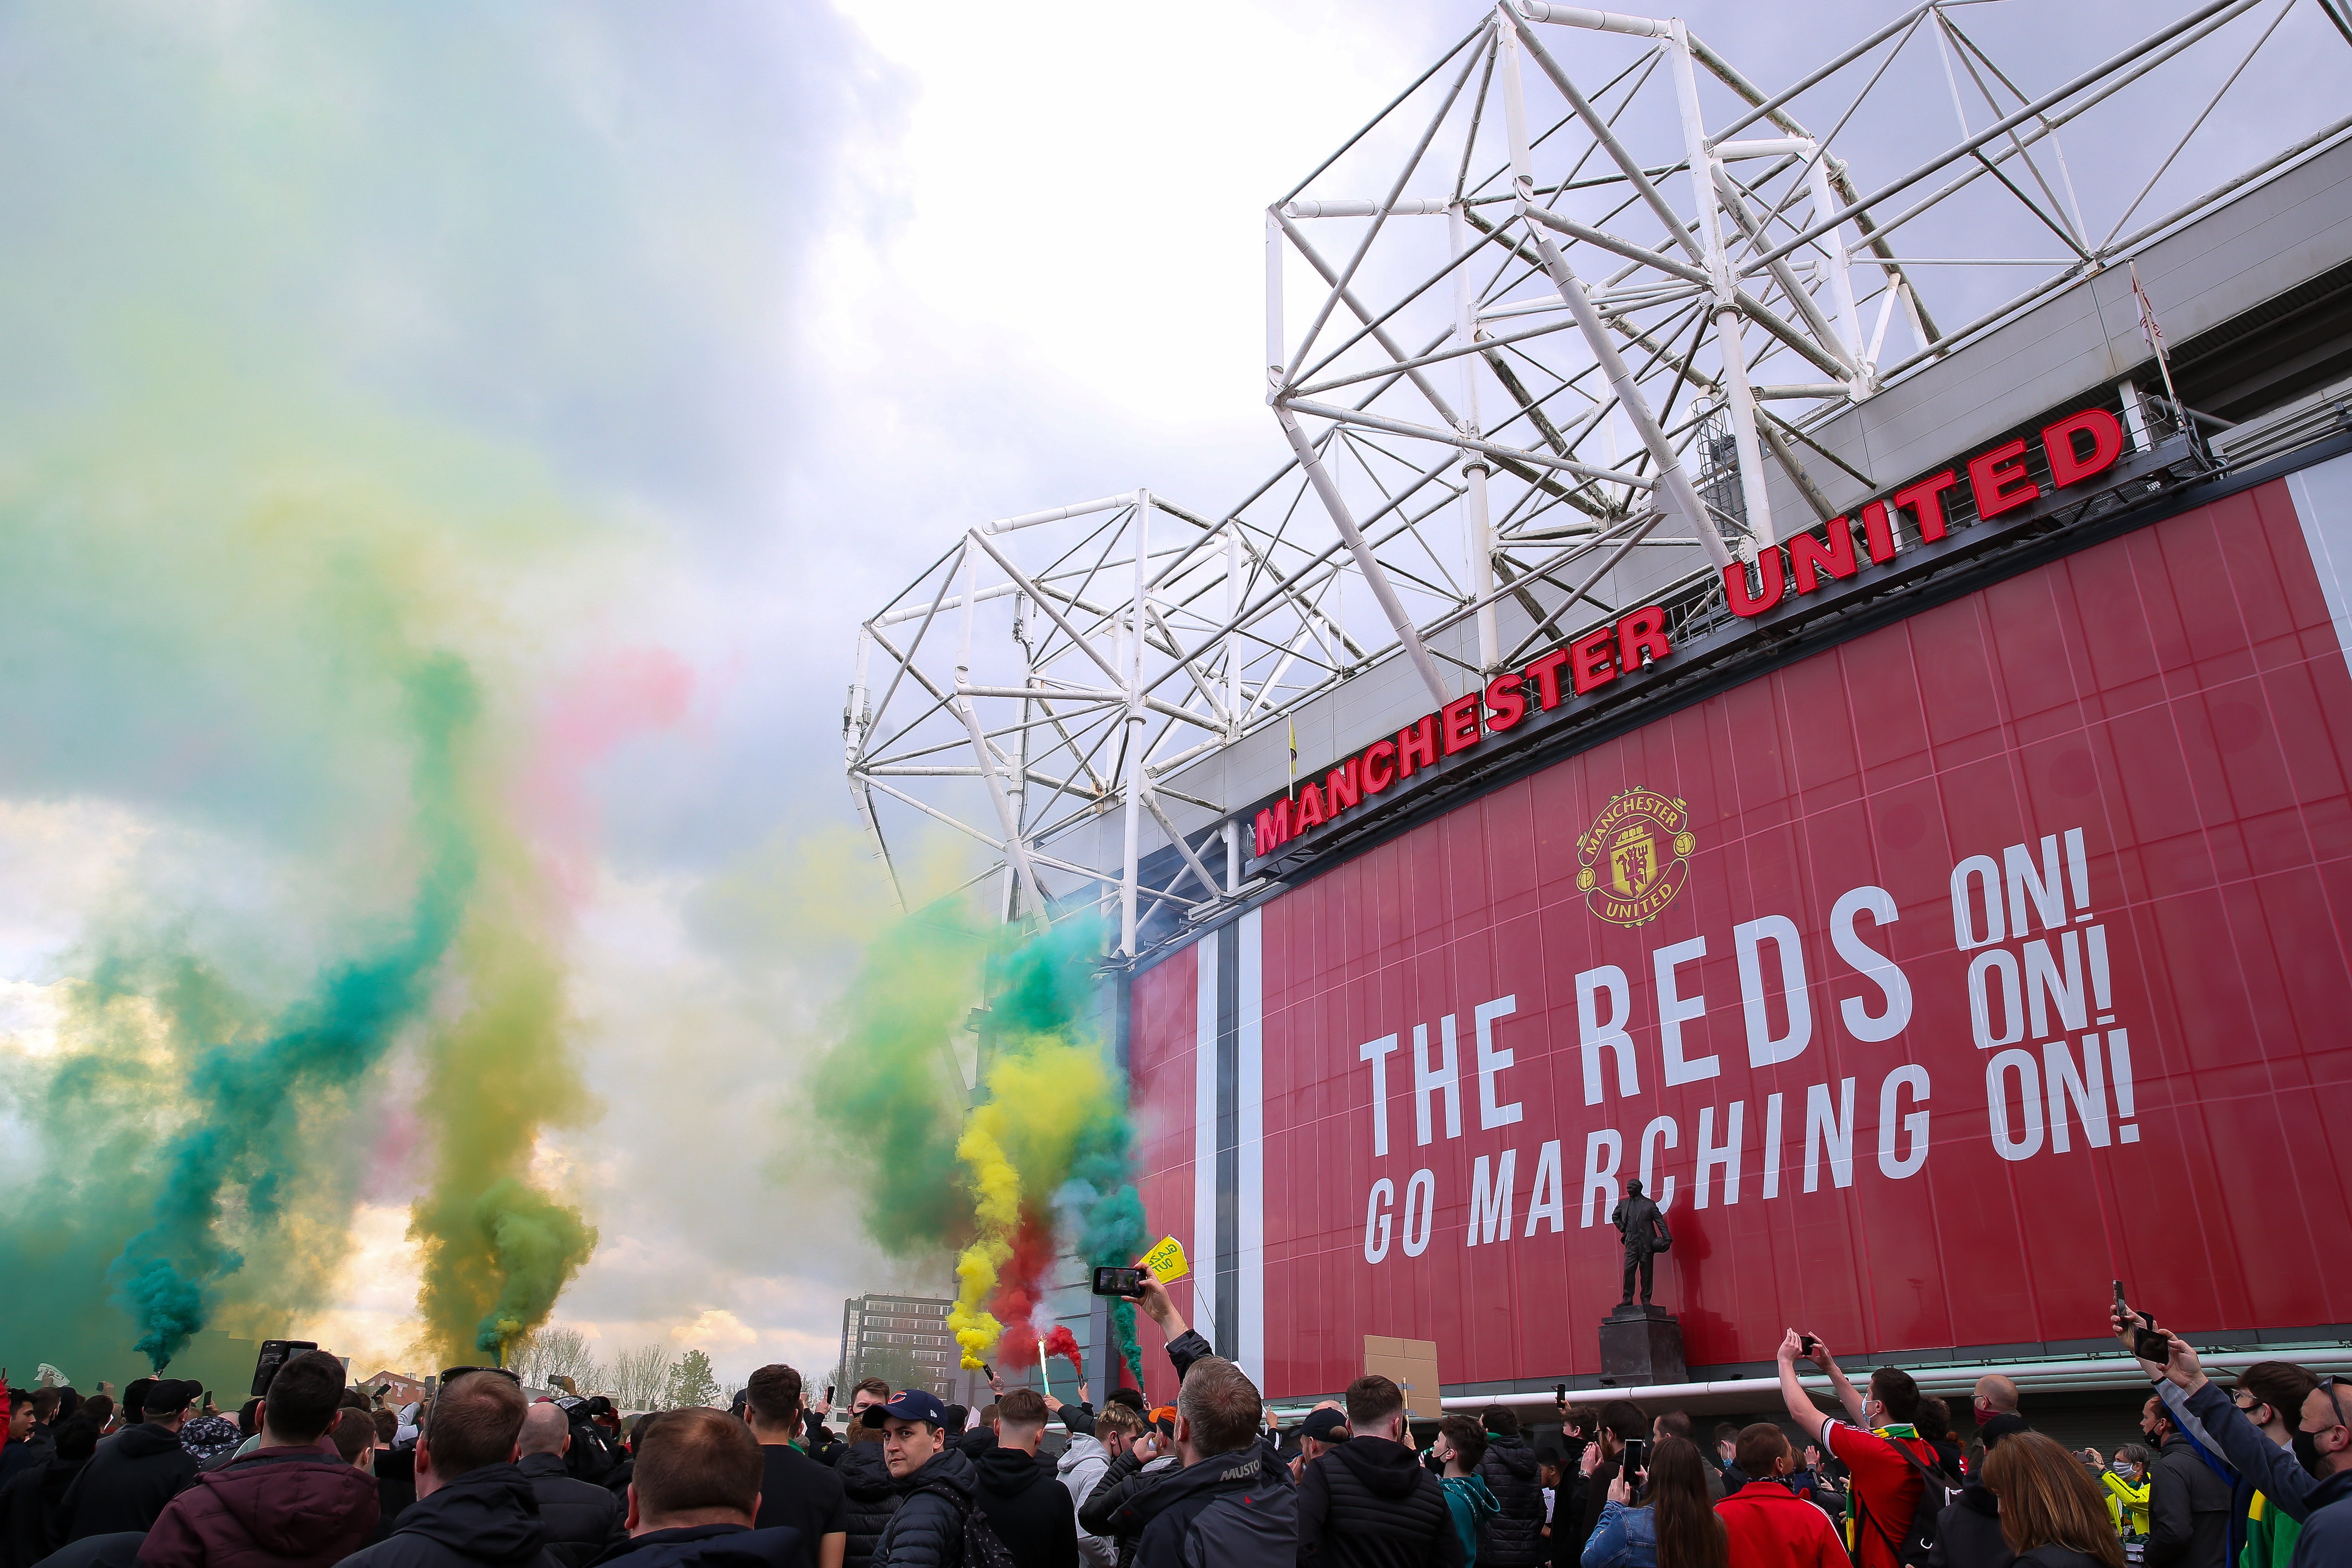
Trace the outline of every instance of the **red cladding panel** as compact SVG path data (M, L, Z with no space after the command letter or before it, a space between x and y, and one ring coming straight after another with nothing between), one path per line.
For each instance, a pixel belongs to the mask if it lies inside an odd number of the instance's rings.
M1186 949L1134 979L1130 998L1129 1062L1130 1096L1139 1191L1148 1215L1163 1227L1156 1233L1190 1237L1193 1212L1198 1039L1198 949ZM1154 1405L1172 1403L1176 1387L1160 1333L1150 1320L1138 1313L1137 1331L1143 1356L1147 1391ZM1192 1312L1192 1280L1187 1278L1169 1288L1181 1311Z
M1657 1299L1680 1317L1692 1365L1765 1362L1792 1323L1856 1353L2099 1338L2113 1278L2174 1325L2200 1333L2341 1321L2352 1295L2352 974L2336 911L2352 893L2352 682L2284 486L2273 483L2100 545L1757 679L1496 790L1281 896L1264 910L1265 1384L1276 1396L1339 1389L1359 1373L1364 1334L1436 1339L1447 1383L1598 1373L1595 1325L1619 1298L1609 1171L1673 1184ZM1182 954L1136 981L1135 1064L1153 1224L1181 1234L1192 1213L1193 966ZM1461 1135L1449 1138L1439 1087L1420 1142L1412 1031L1425 1026L1433 1058L1448 1016L1457 1042ZM1391 1033L1383 1159L1361 1044ZM1691 1013L1672 1052L1662 1022L1661 963ZM1397 1194L1382 1249L1372 1195L1384 1178ZM1404 1212L1418 1172L1430 1212Z

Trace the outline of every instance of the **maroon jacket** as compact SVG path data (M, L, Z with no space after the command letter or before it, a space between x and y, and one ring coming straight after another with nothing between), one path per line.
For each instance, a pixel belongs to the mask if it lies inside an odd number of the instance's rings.
M263 1448L217 1471L204 1473L163 1510L137 1554L142 1568L328 1568L366 1544L379 1519L378 1489L373 1477L310 1446Z

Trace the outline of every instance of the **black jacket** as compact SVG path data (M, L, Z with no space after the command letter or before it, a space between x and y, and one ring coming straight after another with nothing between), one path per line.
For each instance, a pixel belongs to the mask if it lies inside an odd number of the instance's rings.
M1963 1487L1959 1499L1944 1509L1938 1518L1937 1541L1928 1556L1930 1568L2009 1568L2014 1559L2002 1534L1998 1517L1998 1499L1979 1482L1971 1481Z
M2144 1560L2147 1568L2225 1568L2231 1491L2231 1485L2203 1462L2192 1443L2177 1433L2164 1444L2152 1468L2149 1494L2150 1530Z
M378 1486L379 1523L370 1544L377 1544L394 1533L406 1510L416 1502L414 1443L407 1447L378 1450L373 1465Z
M1521 1436L1491 1436L1477 1470L1500 1506L1500 1512L1486 1523L1486 1540L1477 1554L1482 1568L1533 1568L1546 1560L1544 1497L1538 1457Z
M183 1447L175 1432L150 1422L125 1428L110 1441L103 1441L68 1489L63 1500L68 1542L97 1534L148 1530L168 1502L196 1479L198 1461Z
M1353 1568L1420 1568L1439 1563L1459 1568L1465 1559L1439 1478L1422 1467L1412 1449L1388 1439L1359 1435L1305 1467L1298 1492L1298 1562L1328 1562ZM1536 1497L1539 1530L1541 1499Z
M1228 1568L1287 1568L1297 1560L1297 1493L1269 1444L1255 1441L1249 1447L1227 1454L1205 1457L1192 1465L1168 1472L1160 1482L1131 1496L1111 1515L1109 1534L1140 1536L1134 1561L1138 1568L1184 1568L1200 1562Z
M970 1458L951 1447L944 1449L902 1482L903 1498L877 1543L873 1561L877 1568L953 1568L961 1562L962 1521L977 1487L977 1470Z
M976 1462L997 1446L997 1435L993 1428L984 1426L978 1426L948 1440L947 1447Z
M550 1558L561 1568L584 1568L627 1538L625 1527L625 1511L613 1493L602 1485L572 1477L564 1456L542 1453L525 1456L516 1468L530 1480L545 1531L545 1544Z
M88 1459L70 1459L53 1458L44 1465L12 1477L0 1490L0 1563L10 1568L31 1568L64 1542L63 1496Z
M571 1444L562 1458L565 1472L573 1479L602 1486L620 1458L620 1450L609 1434L590 1418L577 1416L570 1422Z
M1077 1513L1080 1528L1089 1534L1116 1542L1120 1568L1130 1568L1140 1542L1140 1527L1123 1532L1113 1524L1128 1503L1179 1472L1173 1457L1161 1457L1147 1466L1139 1465L1131 1447L1112 1458Z
M803 1546L801 1532L787 1526L759 1530L735 1524L716 1524L651 1531L632 1538L625 1537L598 1561L633 1568L791 1568L801 1560Z
M1555 1561L1565 1563L1577 1562L1598 1524L1599 1519L1607 1503L1609 1488L1621 1473L1622 1458L1604 1456L1586 1480L1584 1508L1581 1519L1567 1521L1570 1527L1565 1532L1556 1524L1553 1542Z
M976 1505L1021 1568L1075 1568L1076 1562L1076 1526L1073 1499L1053 1470L1040 1466L1036 1458L1022 1448L999 1446L982 1458L977 1467Z
M345 1559L337 1568L555 1568L545 1550L547 1534L531 1479L514 1464L499 1464L467 1472L409 1506L392 1536Z
M845 1568L868 1568L882 1532L899 1506L902 1490L900 1484L889 1475L880 1443L845 1444L834 1467L845 1489L846 1532Z

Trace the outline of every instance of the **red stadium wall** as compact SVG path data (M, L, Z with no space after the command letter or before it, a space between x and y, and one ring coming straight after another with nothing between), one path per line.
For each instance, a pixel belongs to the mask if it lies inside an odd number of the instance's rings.
M1841 1350L1883 1352L2095 1339L2116 1277L2170 1324L2202 1331L2338 1322L2352 1298L2345 1127L2352 1125L2352 993L2338 910L2352 903L2352 680L2285 486L2273 483L2136 531L1763 676L1512 784L1361 855L1265 906L1263 933L1264 1386L1276 1397L1338 1389L1360 1372L1365 1334L1436 1339L1446 1384L1598 1373L1595 1325L1618 1300L1618 1253L1606 1212L1647 1151L1676 1242L1659 1263L1658 1302L1679 1314L1693 1366L1769 1360L1785 1326L1804 1326ZM1136 979L1129 1040L1154 1232L1183 1235L1193 1214L1195 967L1182 953Z

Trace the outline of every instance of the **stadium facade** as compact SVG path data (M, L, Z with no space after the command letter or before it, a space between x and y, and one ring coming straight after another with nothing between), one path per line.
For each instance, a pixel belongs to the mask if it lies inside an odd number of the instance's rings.
M1317 545L1389 640L1381 647L1328 616L1265 652L1323 647L1327 673L1290 694L1231 647L1255 589L1229 589L1196 646L1143 607L1202 536L1236 574L1265 491L1219 516L1110 497L1180 521L1181 551L1133 530L1132 636L1098 665L1139 675L1157 624L1223 728L1153 769L1108 752L1087 810L1052 824L1037 795L1087 794L1025 748L1066 684L971 676L970 640L938 706L969 734L999 823L1009 912L1100 905L1125 921L1109 970L1153 1232L1184 1237L1198 1273L1179 1293L1193 1322L1281 1401L1328 1395L1362 1370L1367 1337L1434 1339L1450 1403L1601 1388L1596 1329L1621 1289L1610 1207L1638 1175L1673 1226L1657 1300L1680 1316L1692 1383L1644 1393L1705 1409L1752 1408L1784 1327L1800 1324L1856 1360L1895 1358L1948 1391L1996 1361L2041 1391L2123 1389L2136 1375L2100 1331L2112 1280L2231 1356L2352 1369L2351 1281L2319 1243L2351 1226L2352 1035L2352 145L2339 123L1952 332L1914 317L1921 351L1900 362L1880 345L1914 296L1867 223L1843 231L1882 281L1875 338L1829 266L1774 273L1769 231L1747 234L1759 313L1825 325L1843 385L1772 388L1720 311L1700 407L1675 416L1587 331L1595 379L1579 388L1634 458L1538 437L1577 411L1486 349L1565 271L1527 248L1524 292L1457 334L1516 395L1380 427L1404 494L1433 437L1471 568L1397 612L1397 534L1377 538L1378 503L1334 495L1297 433L1289 516L1336 525ZM1532 5L1492 25L1492 83L1541 21L1632 37L1673 68L1707 56L1680 26ZM1442 355L1382 340L1337 260L1322 275L1390 387ZM1037 568L1004 590L1078 643L1087 600ZM1528 223L1642 266L1673 248L1583 218ZM1405 179L1364 207L1286 196L1269 225L1413 212ZM991 591L950 568L887 616L970 612ZM1315 404L1277 327L1269 400L1291 428ZM1024 696L1019 757L957 702L989 691ZM1669 538L1677 503L1643 417L1684 462L1708 521ZM1591 570L1507 553L1548 511ZM853 694L852 781L876 783L872 684ZM1466 150L1451 195L1424 210L1479 226ZM1108 700L1106 731L1131 748L1154 711ZM1817 179L1799 226L1864 205ZM1652 335L1621 289L1617 348ZM1830 163L1799 135L1748 154ZM1575 182L1519 176L1516 211ZM1684 271L1732 298L1712 248ZM1671 223L1738 228L1682 201ZM994 538L1081 508L976 529ZM1606 100L1587 141L1610 153ZM1091 1342L1086 1300L1058 1302Z

